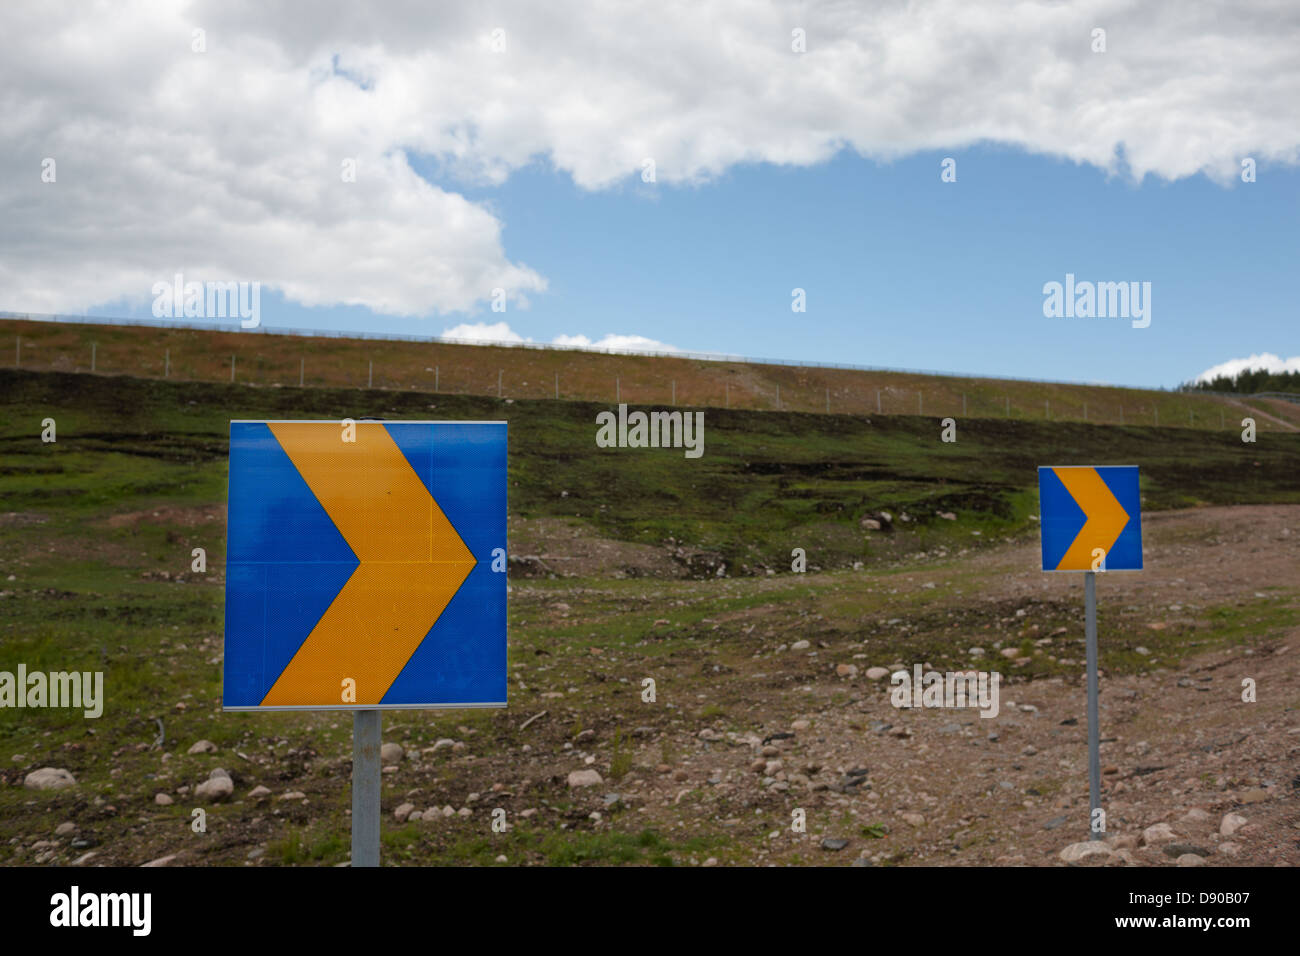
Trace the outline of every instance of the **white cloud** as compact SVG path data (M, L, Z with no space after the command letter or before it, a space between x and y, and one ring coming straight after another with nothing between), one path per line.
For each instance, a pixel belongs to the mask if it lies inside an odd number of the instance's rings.
M553 340L553 344L564 347L586 349L655 352L679 352L677 347L639 335L606 334L604 337L594 342L584 335L559 335Z
M1210 368L1196 377L1195 382L1209 381L1221 376L1232 378L1245 370L1263 370L1273 374L1288 372L1300 373L1300 355L1284 359L1272 353L1267 353L1253 354L1248 358L1232 359Z
M572 335L562 334L555 337L550 344L563 348L594 350L607 350L653 352L679 352L678 347L642 336L610 333L595 342L585 335ZM509 327L506 321L494 323L463 323L443 331L442 338L480 344L496 344L509 345L533 343L533 339L522 336Z
M644 158L653 158L660 184L700 182L743 162L810 165L846 147L879 159L991 141L1119 171L1177 179L1202 171L1228 183L1246 155L1263 163L1299 161L1300 5L1261 1L1215 5L1097 0L1068 4L962 0L782 5L741 0L673 0L637 5L571 0L464 5L317 3L305 7L240 0L91 4L11 1L0 5L0 308L68 312L124 300L145 302L152 283L181 271L197 279L255 279L305 305L352 304L402 316L474 311L500 286L519 304L547 287L541 274L506 256L499 219L490 208L421 179L407 157L426 159L455 176L495 184L541 156L589 190L638 180ZM43 157L57 160L57 184L39 180ZM791 29L807 30L807 53L791 53ZM1108 52L1092 53L1091 31L1106 28ZM339 180L345 158L357 159L357 183ZM207 53L190 51L194 28L205 29ZM505 30L505 52L491 50L492 29Z
M443 331L442 336L444 338L474 343L517 344L531 341L513 331L505 321L492 324L479 322L471 324L463 323Z

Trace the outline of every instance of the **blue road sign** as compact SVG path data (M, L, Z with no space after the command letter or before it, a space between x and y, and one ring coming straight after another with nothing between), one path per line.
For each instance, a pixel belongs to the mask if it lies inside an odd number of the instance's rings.
M1143 565L1139 479L1137 466L1044 466L1039 468L1040 511L1042 571L1096 571L1141 570Z
M380 709L506 706L506 513L507 427L505 422L344 422L231 422L223 702L225 709Z

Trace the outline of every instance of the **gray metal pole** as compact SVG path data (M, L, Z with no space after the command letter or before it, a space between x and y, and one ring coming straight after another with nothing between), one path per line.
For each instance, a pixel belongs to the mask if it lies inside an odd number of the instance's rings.
M557 371L555 374L555 399L558 400L559 398L558 373Z
M778 383L776 386L776 407L779 412L781 407L780 394L780 387Z
M379 866L381 768L380 761L381 739L381 712L377 710L356 710L354 714L354 746L352 776L352 817L351 821L352 867L375 867Z
M373 387L373 361L371 360L369 361L368 384L368 388Z
M620 377L616 377L616 403L621 402L621 384L619 378Z
M231 359L232 359L231 366L231 380L232 384L235 380L236 368L236 358L234 354L232 354Z
M92 365L91 370L93 373L96 369L96 353L97 343L92 343Z
M439 377L440 373L439 366L435 365L435 392L439 392Z
M923 414L923 393L918 390L918 415Z
M301 388L304 385L305 373L305 357L300 358L300 379L299 384Z
M729 383L724 384L725 402L725 407L729 408Z
M170 359L169 348L165 352L165 378L169 378L170 364Z
M1091 840L1101 840L1103 834L1093 827L1096 810L1101 807L1100 791L1099 725L1098 704L1098 645L1097 640L1095 572L1087 571L1085 575L1087 693L1090 804L1089 827Z
M876 392L877 402L877 410L878 414L882 413L881 390L877 388Z

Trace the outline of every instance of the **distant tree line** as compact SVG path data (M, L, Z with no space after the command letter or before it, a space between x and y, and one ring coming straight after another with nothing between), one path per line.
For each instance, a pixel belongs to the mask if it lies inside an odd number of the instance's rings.
M1245 394L1265 392L1291 392L1300 393L1300 372L1289 372L1273 373L1260 369L1240 371L1236 376L1220 376L1208 381L1199 381L1185 385L1184 390L1199 390Z

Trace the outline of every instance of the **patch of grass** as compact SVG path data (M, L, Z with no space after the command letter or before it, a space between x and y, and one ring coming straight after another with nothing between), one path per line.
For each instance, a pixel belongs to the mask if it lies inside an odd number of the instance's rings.
M610 779L619 780L632 770L634 765L634 758L631 750L627 746L627 739L621 729L616 729L612 742L612 754L609 772Z
M708 849L708 842L697 837L676 845L653 829L645 829L635 834L614 831L551 833L542 838L540 850L548 865L569 866L591 863L602 864L623 864L648 863L659 866L673 866L676 862L675 855Z
M338 862L346 858L348 843L341 837L335 834L324 834L310 840L303 830L294 828L288 831L282 839L268 845L267 856L284 865L294 865L319 862L329 863Z

